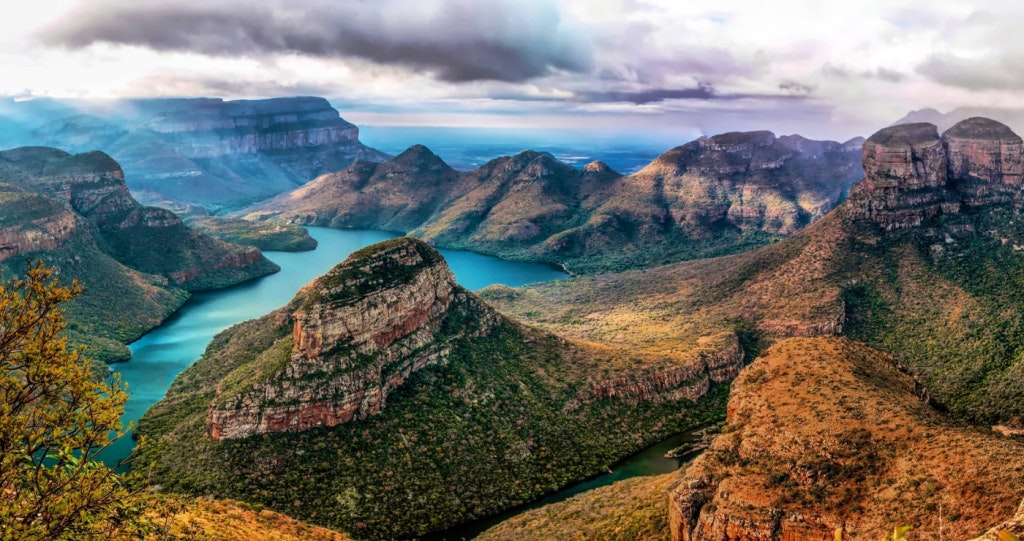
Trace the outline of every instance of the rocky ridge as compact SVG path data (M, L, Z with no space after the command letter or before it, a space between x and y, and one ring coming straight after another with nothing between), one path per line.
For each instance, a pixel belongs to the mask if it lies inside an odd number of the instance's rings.
M387 164L358 163L344 171L323 176L305 186L239 213L252 220L272 219L317 226L385 229L412 234L436 245L473 250L518 259L530 259L562 264L575 272L618 270L725 253L760 244L793 233L826 213L843 199L850 184L860 176L858 146L791 136L777 137L769 131L708 136L669 151L635 174L624 177L597 161L577 170L544 153L530 151L495 159L474 171L458 174L425 147L414 146Z

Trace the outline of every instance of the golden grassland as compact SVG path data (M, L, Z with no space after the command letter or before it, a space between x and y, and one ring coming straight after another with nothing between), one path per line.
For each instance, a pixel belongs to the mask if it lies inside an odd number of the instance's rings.
M477 537L476 541L508 541L538 539L573 541L603 540L608 541L667 541L669 537L667 506L667 492L677 482L678 474L672 473L649 477L642 477L624 480L577 495L570 499L525 512L493 527Z

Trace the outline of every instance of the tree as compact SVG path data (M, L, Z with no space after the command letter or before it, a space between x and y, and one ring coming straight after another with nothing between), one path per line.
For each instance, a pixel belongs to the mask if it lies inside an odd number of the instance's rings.
M96 459L98 454L124 433L120 418L128 394L118 378L101 376L78 350L68 348L61 305L81 293L82 287L76 282L68 287L60 286L52 271L40 263L30 264L23 279L13 279L0 286L0 539L52 540L126 537L137 530L143 507L137 493L128 487L126 478Z

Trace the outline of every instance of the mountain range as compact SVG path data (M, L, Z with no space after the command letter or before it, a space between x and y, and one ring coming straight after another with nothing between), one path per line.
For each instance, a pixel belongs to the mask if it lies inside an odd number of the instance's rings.
M72 152L102 150L122 164L132 192L146 203L192 213L234 208L293 189L321 174L342 169L357 159L383 161L390 156L363 145L358 138L358 128L344 120L325 98L295 97L260 100L225 101L218 98L136 99L97 103L68 100L36 100L0 107L0 130L8 144L53 146Z
M458 173L424 146L414 146L386 163L357 162L343 171L323 175L308 184L238 213L250 220L275 220L326 227L376 229L407 233L442 247L472 250L508 258L556 263L578 273L613 271L731 253L777 240L798 230L829 211L844 198L851 184L862 176L859 161L861 139L842 143L809 140L796 135L779 137L764 131L725 134L702 138L669 151L635 174L624 176L595 161L578 170L545 153L525 151L514 156L498 158L471 172Z

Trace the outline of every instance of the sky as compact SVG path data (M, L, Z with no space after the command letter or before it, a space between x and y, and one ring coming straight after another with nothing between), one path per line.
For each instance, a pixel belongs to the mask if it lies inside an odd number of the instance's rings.
M377 125L457 126L710 133L739 129L763 129L838 140L874 132L914 109L983 106L1024 110L1024 3L1012 1L858 0L854 2L723 0L708 2L659 0L34 0L9 8L0 23L0 94L22 98L45 96L96 99L161 96L215 96L229 99L303 95L324 95L353 123Z

